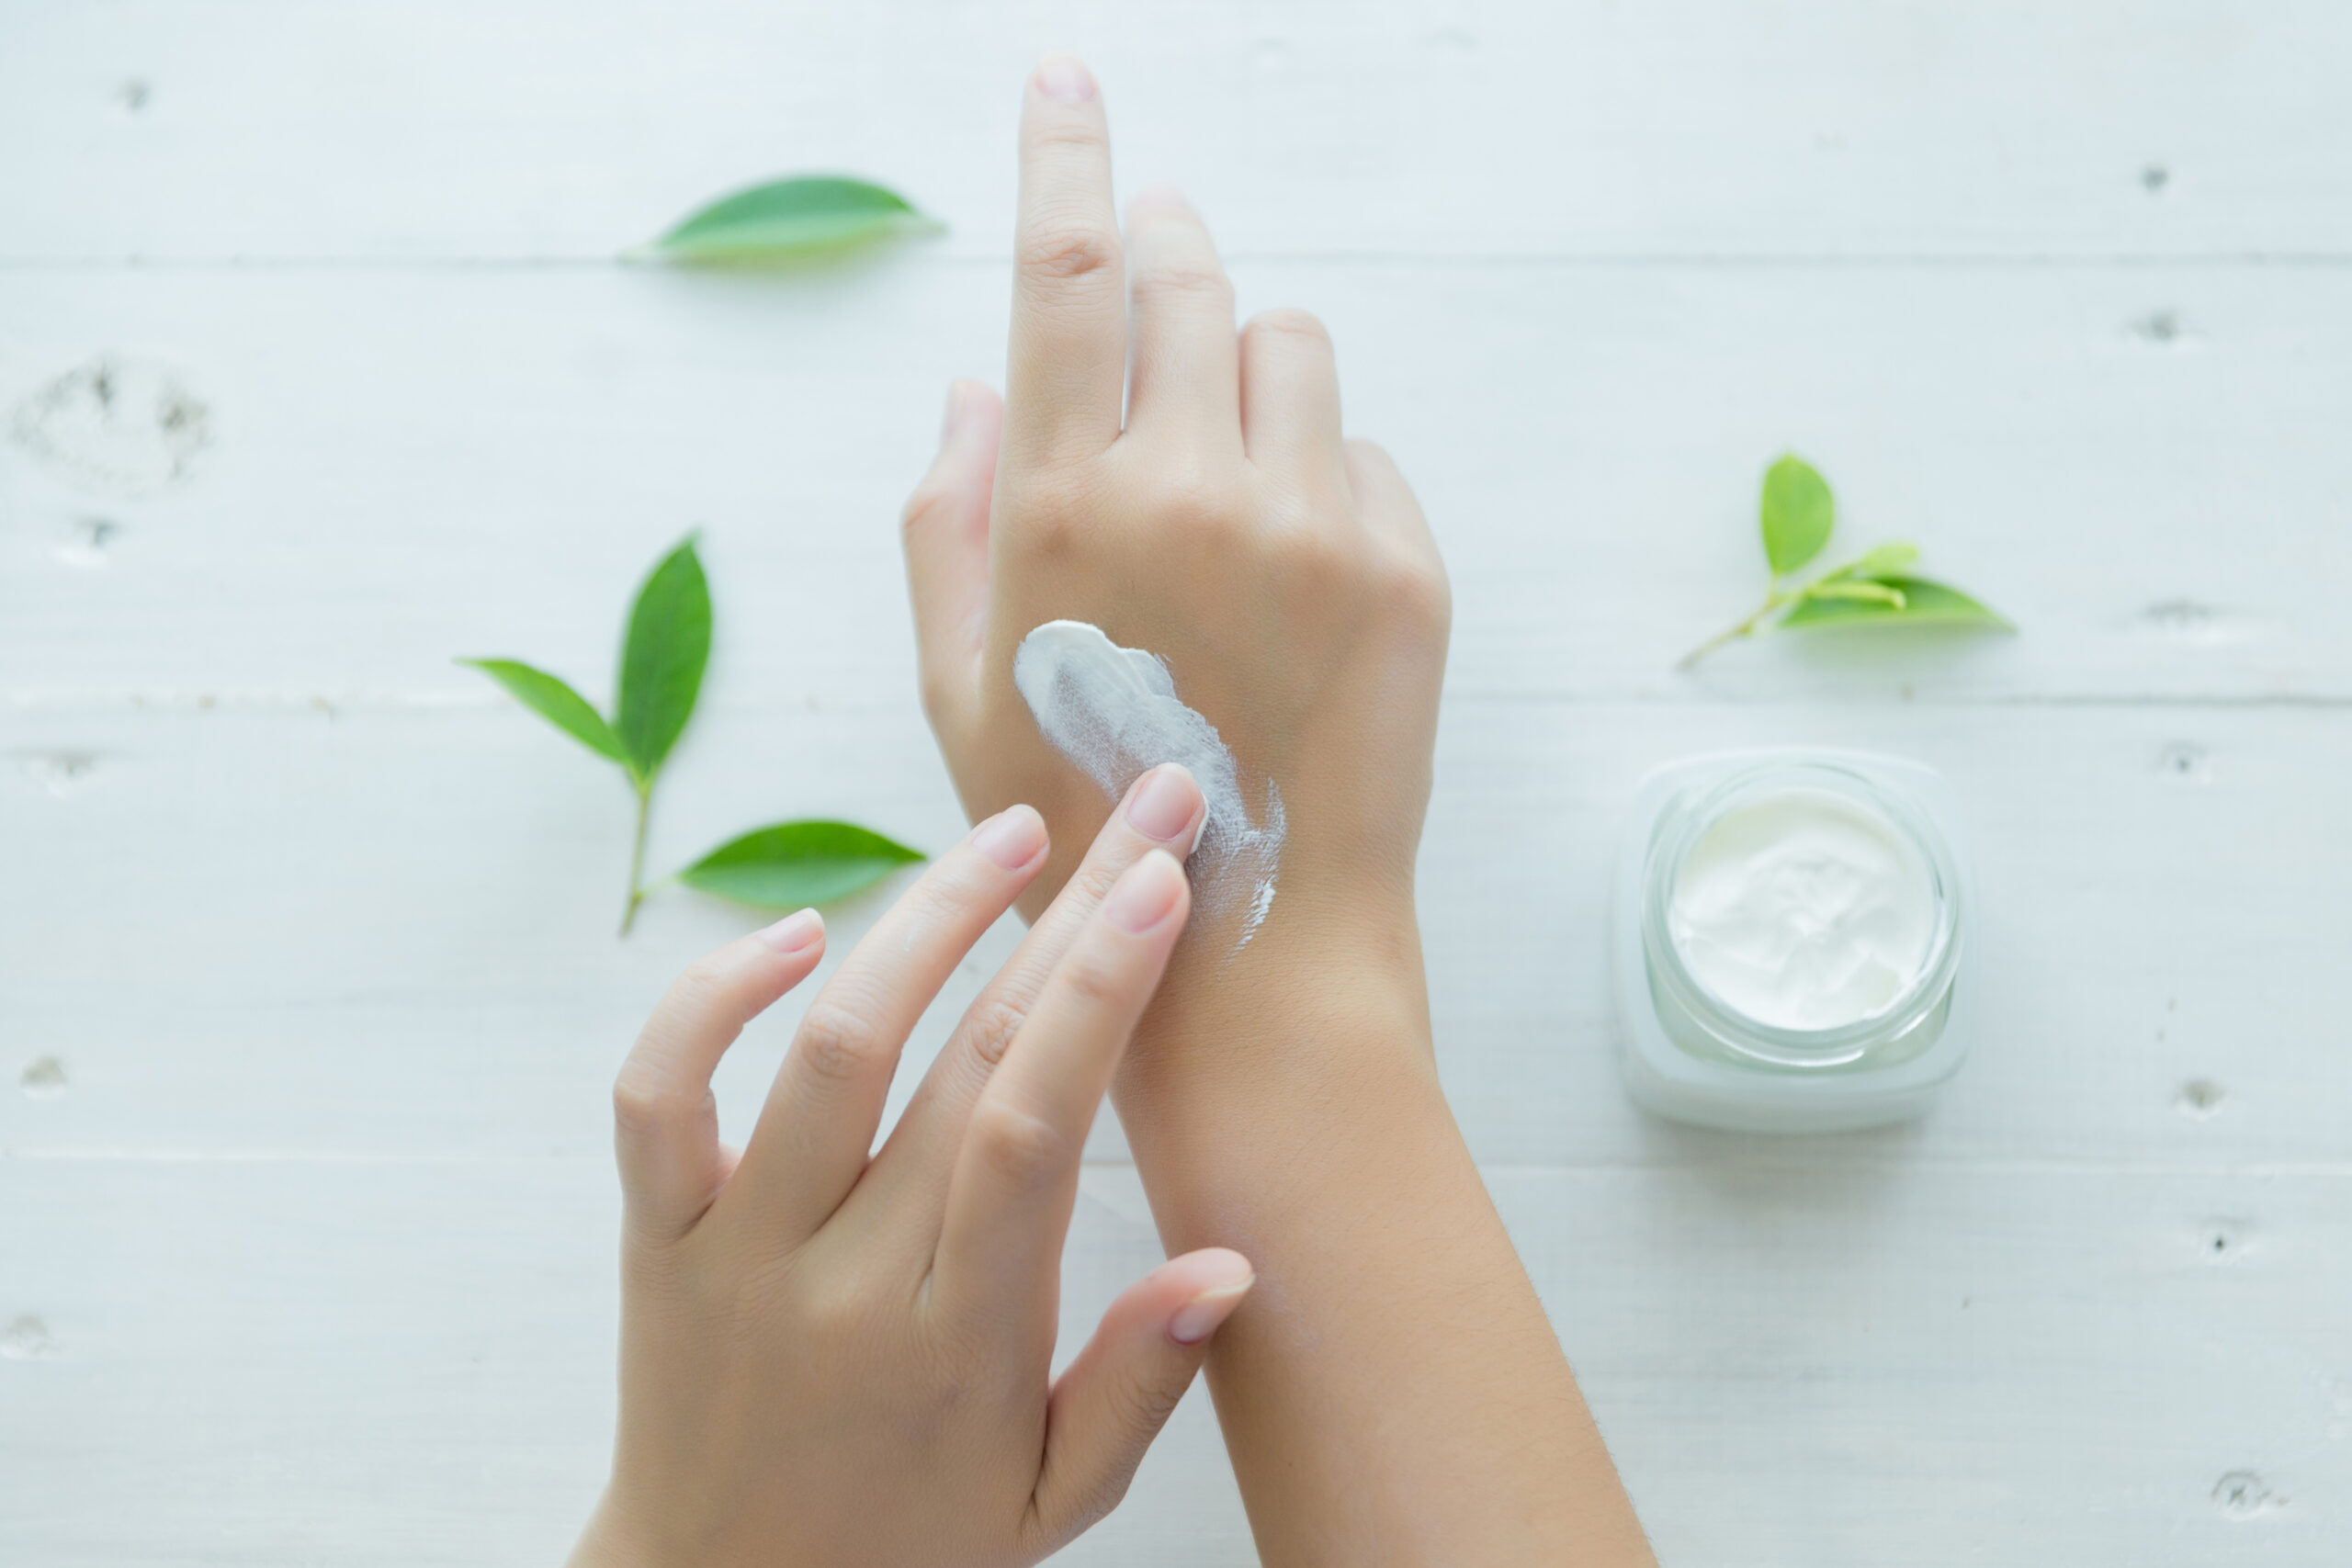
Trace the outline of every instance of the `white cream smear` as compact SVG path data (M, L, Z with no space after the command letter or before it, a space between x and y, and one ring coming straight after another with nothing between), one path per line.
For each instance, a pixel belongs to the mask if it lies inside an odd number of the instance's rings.
M1758 1023L1787 1030L1825 1030L1857 1022L1890 1009L1917 975L1935 934L1937 912L1931 869L1917 845L1883 815L1831 790L1796 788L1728 811L1706 827L1679 868L1668 912L1668 935L1693 977L1717 999Z
M1024 637L1014 655L1013 680L1046 739L1115 802L1142 773L1165 762L1181 762L1190 771L1206 798L1206 820L1188 863L1198 914L1215 920L1236 908L1242 911L1235 952L1253 937L1272 905L1286 819L1279 791L1272 778L1247 788L1235 756L1211 723L1180 700L1167 662L1146 649L1121 648L1091 623L1059 619L1037 626Z

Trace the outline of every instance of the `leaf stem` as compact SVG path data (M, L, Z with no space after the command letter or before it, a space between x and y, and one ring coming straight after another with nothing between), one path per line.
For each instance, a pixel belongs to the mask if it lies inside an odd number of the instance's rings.
M1754 635L1759 624L1765 617L1797 595L1781 589L1776 585L1761 606L1745 619L1703 642L1683 657L1675 667L1678 671L1687 671L1709 654L1735 640Z
M618 934L625 939L630 932L636 914L647 893L642 884L643 860L649 823L651 787L650 780L633 780L637 790L638 803L628 879L628 894Z

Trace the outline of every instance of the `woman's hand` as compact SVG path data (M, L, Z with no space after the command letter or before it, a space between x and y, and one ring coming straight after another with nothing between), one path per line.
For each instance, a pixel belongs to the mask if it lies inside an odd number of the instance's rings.
M976 818L1017 799L1035 802L1068 842L1090 833L1110 803L1044 742L1012 679L1014 650L1028 631L1057 617L1093 622L1120 645L1148 649L1169 662L1181 698L1213 722L1246 770L1275 779L1288 809L1279 903L1261 943L1312 908L1317 931L1364 936L1369 916L1381 946L1410 921L1410 876L1423 814L1449 615L1444 570L1410 490L1378 446L1343 439L1332 344L1318 321L1297 310L1265 312L1236 334L1232 290L1203 222L1174 191L1146 191L1130 206L1124 244L1112 202L1107 129L1096 85L1077 61L1057 56L1039 70L1025 94L1008 398L974 382L953 388L941 453L905 511L905 538L928 712L968 813ZM1057 859L1023 903L1033 915L1070 867Z
M673 987L622 1067L614 1093L625 1204L620 1416L612 1482L572 1560L578 1565L1028 1564L1045 1557L1110 1510L1253 1275L1240 1255L1212 1247L1172 1259L1124 1292L1064 1375L1050 1382L1060 1260L1084 1140L1116 1061L1164 966L1190 905L1180 863L1200 824L1201 795L1182 769L1148 774L1023 946L968 1011L882 1151L868 1156L903 1040L956 964L1046 863L1048 835L1036 811L1016 805L986 820L900 898L811 1003L741 1158L718 1145L710 1076L742 1026L812 971L823 948L822 922L808 910L706 956Z

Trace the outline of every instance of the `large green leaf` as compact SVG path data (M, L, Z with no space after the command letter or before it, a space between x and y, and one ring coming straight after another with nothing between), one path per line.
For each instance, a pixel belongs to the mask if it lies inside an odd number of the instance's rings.
M725 843L678 874L678 880L699 890L764 908L792 908L838 900L868 886L900 866L924 859L919 852L852 823L822 819L786 822L754 829Z
M1793 455L1784 455L1768 470L1761 493L1760 518L1763 545L1774 576L1787 576L1810 561L1825 545L1834 526L1834 501L1827 483L1815 468Z
M495 659L460 659L458 662L483 671L523 703L598 754L628 766L629 759L621 739L591 704L560 678L516 660Z
M1903 595L1901 604L1880 599L1806 595L1796 602L1779 625L1784 627L1905 623L1968 626L2008 631L2016 629L2011 622L1971 596L1940 582L1915 576L1892 576L1876 581Z
M899 234L933 231L939 227L893 191L865 181L833 176L801 176L768 182L729 195L695 212L647 247L650 254L686 262L740 265L793 261L831 254Z
M655 567L637 595L622 653L616 728L628 761L641 780L650 782L692 716L710 649L712 614L706 577L690 536Z

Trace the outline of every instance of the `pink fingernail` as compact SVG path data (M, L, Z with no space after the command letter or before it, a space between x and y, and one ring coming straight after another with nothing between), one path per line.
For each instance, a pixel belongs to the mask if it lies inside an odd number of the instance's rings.
M1113 925L1132 934L1143 934L1155 929L1170 915L1184 892L1185 881L1181 866L1165 851L1154 850L1125 871L1106 896L1102 911Z
M1019 871L1031 863L1046 845L1046 832L1041 817L1028 806L1015 806L983 823L973 834L972 843L983 855L1007 871Z
M1096 84L1085 66L1074 57L1067 54L1055 54L1047 57L1039 66L1035 77L1036 85L1044 96L1057 101L1074 103L1091 100L1097 96Z
M824 930L822 919L814 908L805 908L755 932L761 941L779 952L789 954L804 952L821 939Z
M1170 1337L1180 1344L1193 1345L1208 1337L1226 1321L1254 1285L1254 1274L1239 1282L1216 1287L1199 1293L1172 1314L1167 1329Z
M1201 790L1182 764L1168 763L1148 773L1132 790L1125 810L1129 824L1146 837L1164 843L1175 840L1190 828L1202 802Z
M965 382L950 383L941 429L941 445L946 445L965 421L969 403Z

